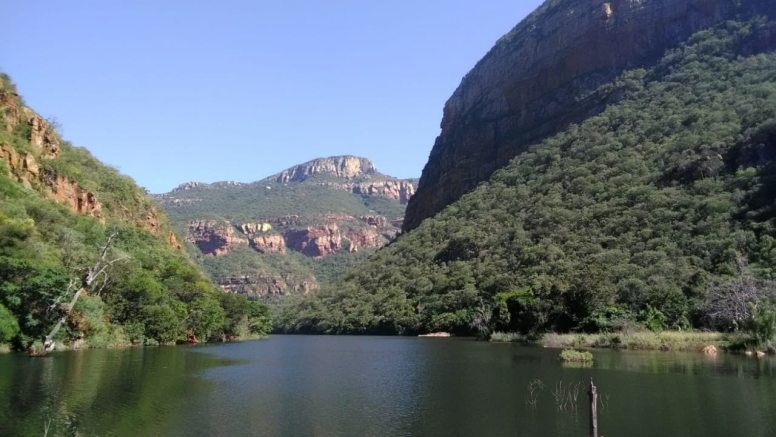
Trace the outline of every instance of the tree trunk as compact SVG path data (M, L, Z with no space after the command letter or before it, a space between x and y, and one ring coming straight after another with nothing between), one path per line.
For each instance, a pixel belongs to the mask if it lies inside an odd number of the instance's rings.
M592 437L599 437L598 431L597 410L597 387L594 385L592 377L588 391L588 396L590 401L589 436Z
M80 295L90 287L100 275L104 277L103 288L108 278L107 269L116 262L125 259L125 257L120 257L106 262L106 258L111 242L119 234L113 233L109 237L102 249L100 258L93 266L89 267L80 281L81 285L75 292L65 312L50 332L44 339L44 346L42 351L37 351L32 347L29 352L30 356L44 356L55 348L54 338L66 321L75 306ZM72 281L71 286L76 282ZM56 301L52 307L56 306Z

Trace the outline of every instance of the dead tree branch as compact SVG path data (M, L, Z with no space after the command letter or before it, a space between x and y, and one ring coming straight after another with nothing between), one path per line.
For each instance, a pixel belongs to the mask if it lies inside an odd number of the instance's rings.
M75 306L80 295L91 287L98 277L104 276L102 285L99 290L101 292L108 280L107 269L117 262L127 259L125 256L119 257L108 261L107 258L111 244L118 233L114 232L108 238L106 243L102 248L100 256L98 260L95 264L88 268L82 277L72 279L67 291L68 295L77 286L77 290L73 293L69 303L65 308L64 312L51 331L44 339L44 349L42 353L45 354L54 349L54 337L64 324ZM62 298L60 296L49 309L53 309L59 305Z

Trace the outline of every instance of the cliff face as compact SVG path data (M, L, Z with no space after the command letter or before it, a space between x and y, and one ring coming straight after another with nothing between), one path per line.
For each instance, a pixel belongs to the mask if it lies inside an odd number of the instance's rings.
M247 239L236 237L233 227L227 222L220 222L213 220L210 221L201 220L189 222L188 226L187 241L196 245L202 253L206 255L221 256L230 252L235 245L244 244L248 243Z
M354 252L361 248L379 248L386 244L398 234L398 228L393 228L384 216L364 216L358 219L345 215L328 216L325 223L304 228L289 228L281 234L273 232L270 223L254 223L232 224L228 221L206 220L195 220L188 223L187 230L187 241L194 244L202 254L218 257L226 255L232 251L235 246L246 244L259 253L264 254L286 253L286 248L314 258L319 258L346 250ZM366 228L358 225L362 222L368 224Z
M3 112L6 130L10 133L20 128L24 133L24 139L28 141L29 147L26 151L18 152L14 147L7 143L0 142L0 160L5 162L8 175L28 189L39 188L49 198L69 206L72 211L91 216L104 222L102 206L94 193L83 189L75 182L65 176L56 174L41 168L41 163L58 157L60 152L60 141L54 128L42 117L23 105L19 96L12 89L4 88L0 90L0 108Z
M336 156L338 157L322 158L314 160L289 168L278 174L270 177L269 179L280 183L291 182L300 182L315 174L326 174L341 178L349 179L366 175L376 174L377 170L374 164L368 159L351 156Z
M470 190L532 144L565 128L603 110L609 100L590 97L593 91L627 69L646 65L658 59L666 49L679 44L693 33L733 17L747 18L760 14L773 15L776 11L776 2L764 0L549 0L498 41L485 57L468 73L444 107L441 129L422 174L417 193L410 199L403 227L405 232L416 228L423 219L432 216Z

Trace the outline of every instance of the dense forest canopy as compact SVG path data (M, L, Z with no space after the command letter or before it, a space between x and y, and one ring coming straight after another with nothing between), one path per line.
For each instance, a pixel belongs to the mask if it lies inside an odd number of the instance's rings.
M200 340L267 335L271 327L266 306L220 291L174 243L174 235L163 213L134 181L93 158L88 151L57 139L58 152L44 157L31 142L33 127L29 118L31 111L24 106L9 78L3 74L0 90L3 98L0 113L0 143L7 159L0 161L0 341L22 350L45 336L57 319L68 312L62 304L70 300L72 280L80 278L85 268L95 263L110 234L118 234L110 248L111 259L125 258L111 266L107 275L80 297L68 317L67 324L55 341L67 344L81 339L88 346L110 346L175 342L194 337ZM50 199L54 187L64 192L76 188L92 194L101 204L100 218L75 212L67 204ZM14 165L12 156L29 157L35 164Z
M657 329L714 326L707 313L709 289L743 278L759 287L776 272L776 240L774 198L776 191L776 55L764 49L771 47L774 24L760 20L749 23L732 22L697 34L680 47L671 50L652 68L628 71L589 98L604 98L612 102L604 112L531 148L470 193L349 272L344 278L315 294L289 300L277 321L280 330L291 332L353 333L411 333L445 330L462 333L496 329L530 332L615 329L618 324L636 323Z

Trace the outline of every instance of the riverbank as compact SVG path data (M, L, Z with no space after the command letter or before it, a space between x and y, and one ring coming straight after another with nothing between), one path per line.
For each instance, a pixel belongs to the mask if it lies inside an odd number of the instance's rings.
M150 342L142 343L120 342L85 342L85 341L65 343L61 342L55 342L54 352L70 351L92 349L120 349L150 347L175 346L191 346L199 344L213 344L237 342L242 342L269 339L269 335L250 334L242 337L232 338L226 341L181 342L170 342L166 343ZM7 353L28 353L28 351L21 351L12 349L10 345L5 343L0 343L0 354ZM42 349L42 344L36 344L37 349Z
M711 345L717 350L744 350L747 338L739 334L727 334L712 332L667 331L661 332L638 331L634 332L592 334L557 334L553 333L545 334L538 338L532 338L516 333L507 333L497 332L492 335L490 341L498 343L510 342L540 345L544 347L564 349L569 348L599 348L641 350L686 351L702 352Z

